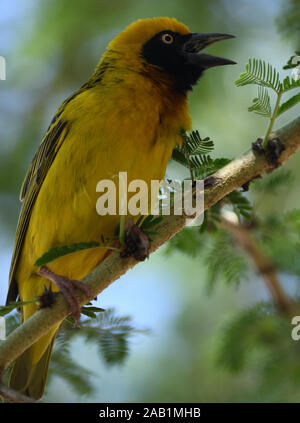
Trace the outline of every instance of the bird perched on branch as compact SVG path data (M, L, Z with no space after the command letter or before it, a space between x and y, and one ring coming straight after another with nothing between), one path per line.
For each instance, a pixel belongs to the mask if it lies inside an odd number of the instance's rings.
M85 289L79 281L103 260L107 250L99 248L90 249L60 257L40 269L35 266L36 260L44 253L54 247L99 239L100 234L109 239L113 236L119 223L119 216L113 215L99 216L96 211L97 194L96 187L98 181L105 179L115 179L120 171L127 172L128 180L141 179L150 184L151 180L162 180L174 147L182 142L180 134L181 130L190 130L192 125L187 102L187 95L205 70L212 67L236 63L233 61L199 52L214 42L232 37L232 35L191 33L187 27L175 19L165 18L144 19L133 23L110 42L96 69L88 81L62 104L53 118L28 171L21 190L22 207L18 224L10 274L10 283L7 301L12 301L19 297L23 301L27 301L43 293L45 287L61 291L68 298L72 313L79 313L79 305L76 301L75 288ZM54 327L16 360L10 380L11 387L33 398L40 399L44 390L52 347L58 327ZM25 322L37 309L37 304L29 304L22 308L22 318Z

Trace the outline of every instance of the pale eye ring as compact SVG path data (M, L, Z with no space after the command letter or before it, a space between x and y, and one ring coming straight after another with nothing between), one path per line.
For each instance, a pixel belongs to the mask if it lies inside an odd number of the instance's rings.
M169 33L164 33L166 34L163 34L161 38L164 43L167 44L172 44L174 41L174 36Z

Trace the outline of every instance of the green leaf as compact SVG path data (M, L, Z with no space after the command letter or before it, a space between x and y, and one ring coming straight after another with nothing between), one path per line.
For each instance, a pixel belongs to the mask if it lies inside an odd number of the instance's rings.
M281 189L286 189L286 185L290 187L294 180L293 176L290 170L279 169L274 172L270 174L264 175L263 179L258 179L253 182L253 187L255 190L264 194L264 196L269 195L277 195Z
M187 167L188 167L188 164L184 153L181 149L180 147L177 147L173 150L172 155L172 159L184 166Z
M278 93L281 89L282 85L280 81L278 72L271 64L267 64L263 61L259 59L249 59L249 62L246 66L246 72L242 73L238 79L234 82L238 86L244 86L250 84L254 84L266 87L271 88Z
M204 237L200 233L197 227L186 227L169 240L165 249L164 254L168 255L175 250L195 258L198 255L202 248L205 248L205 244L203 242Z
M106 310L96 307L91 306L84 309L97 313L96 317L92 316L80 320L80 325L76 328L73 327L74 319L64 319L63 323L60 328L51 363L50 374L56 374L72 384L74 383L74 388L78 391L81 389L80 384L80 376L84 376L85 383L90 383L89 378L90 374L85 374L85 369L78 365L73 359L71 354L74 338L81 337L85 340L85 344L90 343L97 346L101 357L107 365L113 365L122 363L128 356L130 345L130 339L139 334L149 334L148 330L135 328L132 323L132 318L129 316L117 316L113 309ZM83 386L83 391L87 391L87 386Z
M108 365L117 364L122 363L127 358L130 346L129 339L139 333L148 333L148 331L135 329L132 324L131 318L129 316L117 317L113 308L97 315L96 320L90 321L86 320L82 322L81 327L80 334L85 337L86 341L95 343L98 345L98 349L101 356Z
M218 225L221 221L221 214L222 202L219 201L207 210L205 211L204 215L204 219L199 232L203 233L206 231L214 231L218 230Z
M172 158L176 161L190 170L190 175L192 179L195 179L197 173L201 173L200 169L204 175L206 174L205 169L211 168L213 163L213 159L207 154L214 149L214 144L212 140L208 137L202 139L198 131L196 130L188 134L184 131L181 131L180 134L183 140L182 146L177 146L173 151Z
M266 326L265 322L273 319L274 311L274 306L267 303L259 303L253 307L243 310L233 317L230 323L222 331L223 335L222 335L218 358L218 363L226 367L232 371L239 371L245 366L248 357L258 345L263 342L268 342L270 336L266 336L268 331L270 333L270 325ZM261 336L263 331L264 337Z
M84 242L71 244L69 245L56 247L52 248L41 256L35 263L34 265L37 266L41 266L46 264L50 262L63 256L77 252L83 250L92 248L96 248L100 246L100 242L91 241L93 242Z
M283 69L288 70L286 69L291 69L297 66L297 63L293 63L293 60L295 56L300 56L300 51L296 51L294 55L290 57L290 58L285 66L283 66Z
M208 137L202 139L200 135L198 130L194 130L196 131L192 131L189 135L185 134L183 136L184 142L189 155L191 156L193 155L206 154L214 149L214 144L212 140Z
M176 161L188 168L198 168L200 165L200 163L207 163L203 157L214 149L214 144L212 140L208 137L202 139L198 131L196 130L188 134L184 132L180 132L183 140L183 145L179 147L178 145L173 151L172 158ZM207 160L211 160L209 157Z
M286 92L292 89L296 88L300 88L300 79L296 80L287 76L283 81L283 92Z
M265 219L261 221L261 238L264 244L264 248L277 270L285 274L291 275L300 276L300 225L300 209L295 209L283 214L274 214L274 212L267 215Z
M266 88L259 86L258 89L258 97L253 100L253 105L248 108L249 112L253 111L257 114L261 116L271 118L271 111L270 98Z
M198 170L204 167L212 166L213 162L213 159L208 155L198 155L190 158L190 165L193 170Z
M211 245L208 245L204 254L204 259L208 267L208 286L211 290L219 279L223 280L228 284L238 284L244 276L245 277L248 270L248 264L242 252L237 248L228 234L221 230L218 230L211 235Z
M95 313L105 312L105 309L93 306L90 306L89 305L81 307L81 314L85 315L91 318L96 318L97 316L97 314Z
M227 165L227 164L231 162L231 160L226 158L219 158L208 162L204 163L195 170L195 178L200 179L204 179L216 172L220 169Z
M32 300L28 301L18 301L10 302L8 305L4 306L0 306L0 316L4 316L8 314L15 309L21 307L26 306L26 305L35 303L38 304L39 302L39 298L37 297Z
M252 206L248 199L245 197L241 191L234 191L232 192L226 196L226 199L232 204L234 212L236 213L238 217L242 216L249 220L251 219L252 215L251 210L252 212Z
M71 346L68 339L67 339L62 335L60 333L55 343L54 350L51 358L49 372L50 372L50 376L54 375L58 376L62 378L69 384L73 391L75 391L82 396L85 395L91 395L94 391L94 387L91 382L90 377L94 374L90 370L84 367L79 364L73 359L72 354Z
M300 91L299 93L295 95L285 102L286 103L281 104L278 110L277 115L278 116L285 112L296 105L296 104L300 102Z
M12 314L6 317L5 316L6 328L6 334L7 336L11 333L19 326L22 324L22 318L20 313L12 313Z
M146 231L148 230L157 224L162 221L163 218L161 217L155 217L152 215L148 215L143 221L140 227L142 231Z

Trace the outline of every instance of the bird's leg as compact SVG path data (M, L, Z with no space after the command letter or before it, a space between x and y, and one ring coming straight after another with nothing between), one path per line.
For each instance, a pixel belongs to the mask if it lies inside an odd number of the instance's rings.
M125 226L125 244L123 249L120 254L120 257L124 258L132 256L138 261L143 261L149 257L150 241L147 235L134 223L132 217L126 221Z
M80 318L80 305L76 293L76 289L78 289L85 293L88 297L93 297L92 290L88 286L81 282L76 280L72 280L64 276L58 275L51 271L46 266L42 266L37 273L39 275L46 278L54 283L58 287L68 303L71 311L71 313L77 324Z
M271 139L268 140L266 151L263 147L263 140L262 138L258 138L255 142L252 143L252 150L257 153L260 154L264 154L268 162L272 164L276 167L280 166L279 165L278 159L283 151L286 149L278 137Z
M125 244L125 221L126 217L125 215L121 215L120 220L120 226L119 235L119 239L121 246Z

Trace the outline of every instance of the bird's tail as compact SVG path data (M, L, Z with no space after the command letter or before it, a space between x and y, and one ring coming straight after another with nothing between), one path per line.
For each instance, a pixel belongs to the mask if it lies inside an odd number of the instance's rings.
M52 350L57 331L61 323L59 323L32 345L18 357L14 364L10 377L9 387L23 394L35 399L40 399L44 393ZM52 285L49 281L43 278L32 277L24 283L19 285L19 293L22 301L27 301L39 295L42 295L46 286L48 290L51 284L53 291L58 291L57 287ZM37 311L38 306L35 303L26 305L22 309L22 321L25 322Z
M46 383L50 359L55 338L55 334L39 361L35 364L32 363L31 351L32 347L27 350L19 357L17 359L12 370L9 384L11 388L34 399L40 399L43 395ZM36 348L36 344L32 346Z

